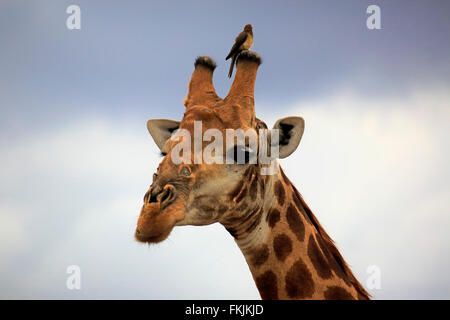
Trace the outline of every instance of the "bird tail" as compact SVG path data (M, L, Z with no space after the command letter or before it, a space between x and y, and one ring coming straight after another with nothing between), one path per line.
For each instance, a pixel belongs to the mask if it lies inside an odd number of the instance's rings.
M237 54L233 55L230 67L228 76L230 77L228 78L231 78L233 71L233 67L234 69L235 62L237 55L235 55Z

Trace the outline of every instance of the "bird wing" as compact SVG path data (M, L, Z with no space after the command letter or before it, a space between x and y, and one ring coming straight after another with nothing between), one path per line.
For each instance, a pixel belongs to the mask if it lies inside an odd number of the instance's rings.
M226 60L227 60L235 54L243 43L245 42L248 36L249 35L245 32L242 32L236 37L235 42L226 58Z

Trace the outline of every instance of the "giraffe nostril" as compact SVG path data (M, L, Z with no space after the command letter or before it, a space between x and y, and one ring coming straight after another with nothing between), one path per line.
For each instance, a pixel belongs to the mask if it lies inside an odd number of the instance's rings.
M161 209L171 203L174 198L175 194L175 188L171 185L166 185L162 191L159 187L151 188L147 192L144 197L144 203L147 204L160 202L161 206Z
M168 200L170 199L172 193L170 189L168 188L169 189L164 189L164 190L161 196L160 202L163 203Z
M144 203L148 203L146 204L157 202L157 200L158 192L154 192L155 190L155 189L151 187L147 192L144 197Z
M148 203L152 203L157 202L157 195L159 194L152 194L151 192Z
M161 206L161 210L168 206L174 200L175 196L175 188L171 185L166 185L159 199Z

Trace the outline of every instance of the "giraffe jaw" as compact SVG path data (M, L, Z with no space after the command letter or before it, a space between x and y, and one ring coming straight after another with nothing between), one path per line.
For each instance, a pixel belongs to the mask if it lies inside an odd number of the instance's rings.
M142 234L143 233L138 230L140 229L136 229L135 235L135 239L139 242L147 243L149 244L154 243L158 243L164 241L170 234L172 230L172 229L169 230L158 235L149 236Z
M159 202L153 203L144 203L138 221L134 237L138 242L151 243L156 243L161 242L169 236L174 226L180 221L184 219L185 214L182 201L177 201L162 210Z

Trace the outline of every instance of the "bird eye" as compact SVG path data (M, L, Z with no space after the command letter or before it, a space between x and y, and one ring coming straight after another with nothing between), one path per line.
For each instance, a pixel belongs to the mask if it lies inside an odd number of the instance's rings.
M190 176L191 174L191 172L189 168L187 167L183 167L180 171L180 175L185 176Z

